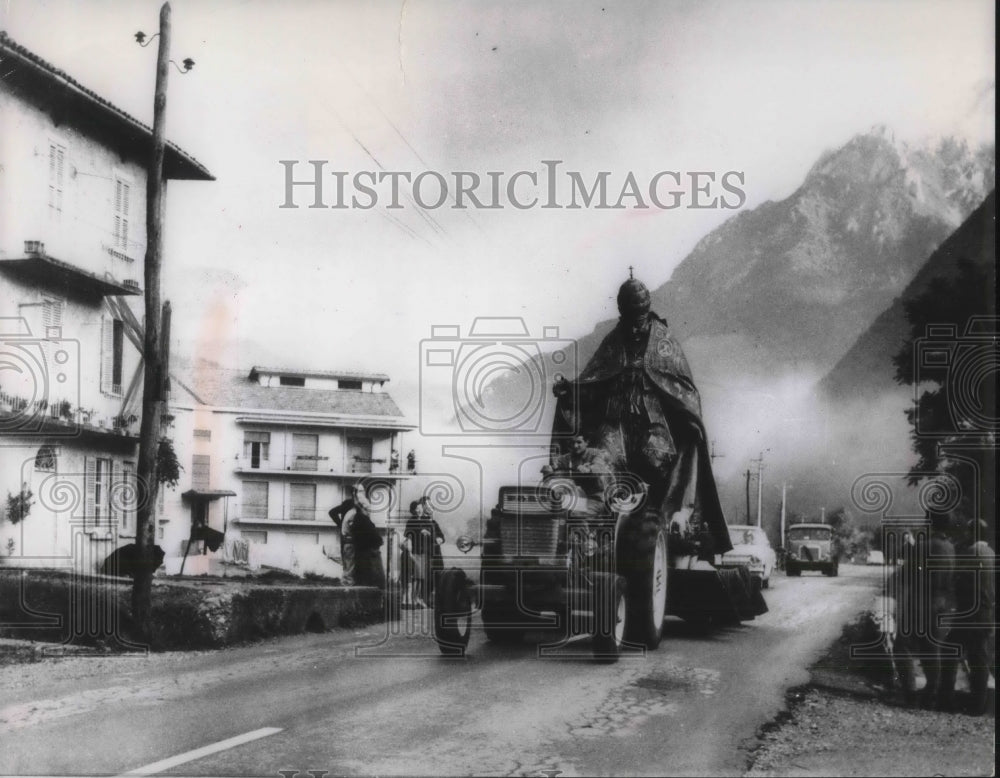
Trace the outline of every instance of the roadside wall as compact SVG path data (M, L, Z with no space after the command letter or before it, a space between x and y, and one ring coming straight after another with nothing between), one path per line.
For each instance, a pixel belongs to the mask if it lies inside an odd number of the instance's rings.
M296 634L378 622L384 620L384 595L375 587L354 587L214 581L154 581L152 637L148 646L138 644L130 610L131 582L109 577L88 577L52 571L2 570L0 574L0 638L21 638L57 643L100 646L116 650L140 649L165 650L223 647L271 636Z

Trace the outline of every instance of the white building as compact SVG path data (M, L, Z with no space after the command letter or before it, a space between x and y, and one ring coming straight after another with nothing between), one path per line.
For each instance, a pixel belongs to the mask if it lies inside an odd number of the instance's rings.
M0 565L70 567L91 572L114 547L133 540L135 527L133 492L141 385L140 357L143 303L141 284L145 242L145 167L151 154L152 138L150 129L0 32L0 396ZM213 180L202 164L169 143L163 168L165 179ZM7 496L16 497L31 491L30 509L21 521L7 513Z
M295 571L339 575L339 536L327 512L348 498L352 484L363 480L374 505L376 523L384 527L389 514L399 511L401 481L407 478L405 459L394 469L392 451L403 457L402 433L413 429L385 389L390 377L383 374L308 371L261 367L241 371L225 369L205 362L172 370L169 432L183 470L178 487L165 493L156 539L166 553L167 573L178 572L183 559L185 575L220 571L218 554L206 553L201 541L187 549L192 527L202 523L225 536L228 552L245 540L256 563Z

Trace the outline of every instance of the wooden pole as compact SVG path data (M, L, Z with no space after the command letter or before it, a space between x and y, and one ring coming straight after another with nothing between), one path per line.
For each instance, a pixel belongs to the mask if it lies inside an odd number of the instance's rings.
M751 473L750 469L747 469L745 474L746 482L746 524L751 524L750 496L750 483Z
M785 537L786 515L786 490L787 486L786 482L783 482L782 487L781 513L780 516L780 543L781 547L785 547Z
M162 233L164 210L162 175L165 146L165 122L170 40L170 4L165 2L160 11L159 41L154 98L152 150L147 175L146 200L146 251L144 265L145 304L144 361L144 379L137 477L140 498L137 511L136 540L139 560L132 590L132 616L142 638L149 636L151 604L151 584L153 571L152 550L154 545L155 505L158 488L156 461L160 432L164 383L160 331L160 277L163 237Z
M762 528L762 480L763 456L761 452L758 462L758 472L757 515L757 526Z

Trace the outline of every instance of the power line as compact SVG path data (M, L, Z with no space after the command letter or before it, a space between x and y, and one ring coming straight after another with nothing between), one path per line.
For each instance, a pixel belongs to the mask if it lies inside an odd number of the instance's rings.
M361 90L390 127L409 149L426 170L430 170L431 166L421 155L387 114L371 94L355 75L353 71L335 52L334 57L342 66L356 86ZM480 224L472 216L468 209L462 208L462 212L481 233L485 234ZM456 196L449 194L448 198L454 206L458 205Z

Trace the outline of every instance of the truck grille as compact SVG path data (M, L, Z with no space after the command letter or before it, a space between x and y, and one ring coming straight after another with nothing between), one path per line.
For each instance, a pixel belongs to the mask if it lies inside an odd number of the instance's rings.
M823 561L823 556L821 547L817 545L809 545L801 544L798 547L797 559L805 561Z
M559 509L553 502L549 492L540 490L509 491L505 490L502 494L500 509L505 513L534 514L546 514Z
M503 516L501 522L501 540L503 554L511 556L555 556L559 537L559 522L556 517L551 515L547 517L537 517Z

